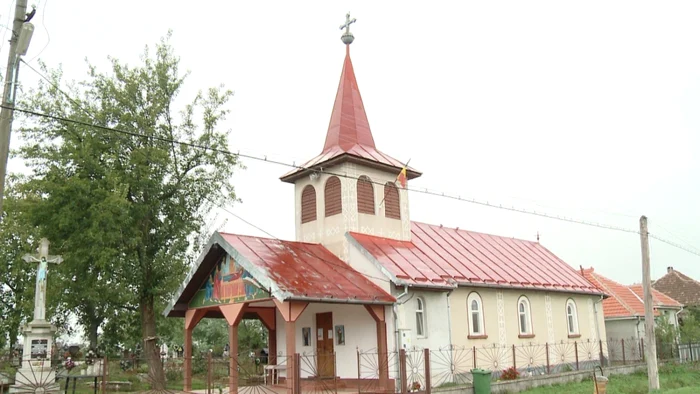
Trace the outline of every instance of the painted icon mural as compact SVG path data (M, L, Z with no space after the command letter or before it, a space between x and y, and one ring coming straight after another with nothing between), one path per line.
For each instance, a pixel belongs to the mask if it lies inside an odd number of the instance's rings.
M254 299L269 298L268 294L253 278L253 277L230 256L227 255L217 263L205 282L190 302L191 308L234 303L238 303Z

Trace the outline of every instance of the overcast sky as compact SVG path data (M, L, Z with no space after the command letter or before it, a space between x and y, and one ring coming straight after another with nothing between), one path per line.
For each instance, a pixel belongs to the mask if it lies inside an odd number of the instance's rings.
M640 214L649 216L651 232L689 247L700 246L699 134L700 122L700 2L605 1L569 2L554 1L422 2L393 1L233 2L38 0L35 34L26 60L41 58L50 66L62 64L67 79L82 79L86 74L85 58L105 69L108 55L135 64L145 45L154 44L172 28L174 48L191 74L182 95L188 101L197 90L223 83L235 92L225 126L231 129L231 150L299 164L317 155L322 149L345 53L339 28L349 10L356 19L351 55L377 148L423 172L423 176L408 185L506 205L638 230ZM410 207L412 220L533 240L539 231L541 243L574 267L592 267L622 284L642 281L639 235L582 226L411 192ZM279 238L294 239L294 187L277 179L290 168L246 160L247 169L236 175L236 187L243 202L229 209ZM700 279L700 257L653 240L651 244L652 279L664 274L668 265ZM230 233L263 234L222 211L215 225ZM14 2L0 1L0 23L6 24L14 10ZM25 66L19 75L25 88L35 85L39 78ZM22 171L22 163L17 158L10 162L10 171ZM0 50L3 60L7 55L7 43Z

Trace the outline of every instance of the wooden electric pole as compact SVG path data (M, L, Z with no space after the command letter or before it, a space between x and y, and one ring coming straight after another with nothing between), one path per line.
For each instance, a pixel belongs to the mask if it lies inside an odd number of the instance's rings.
M2 108L0 111L0 219L3 212L3 201L5 185L5 181L9 156L9 149L11 137L11 130L13 115L13 111L15 100L16 85L19 69L19 57L17 54L17 44L22 27L26 17L27 0L16 0L15 14L11 32L9 53L2 99Z
M643 286L645 314L645 341L646 357L648 373L649 391L656 390L660 388L656 351L655 329L654 324L653 301L651 286L650 271L649 240L648 233L647 218L641 215L640 222L640 230L642 257L643 275Z

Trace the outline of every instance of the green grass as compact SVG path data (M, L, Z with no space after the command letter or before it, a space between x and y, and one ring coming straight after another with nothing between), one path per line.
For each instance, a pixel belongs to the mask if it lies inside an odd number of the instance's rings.
M700 364L684 364L682 365L668 365L660 367L660 380L661 390L657 393L679 394L700 393ZM629 375L613 375L608 377L609 381L607 387L607 393L648 394L648 380L646 372L640 372ZM527 394L553 394L557 393L576 394L587 394L594 393L594 387L591 373L591 377L581 382L562 385L556 385L537 388L521 392Z

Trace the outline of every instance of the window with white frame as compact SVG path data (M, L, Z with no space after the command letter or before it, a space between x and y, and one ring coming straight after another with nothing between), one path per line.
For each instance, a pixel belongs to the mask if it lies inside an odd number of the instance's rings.
M518 307L519 325L519 329L520 335L530 335L534 332L532 331L531 314L531 310L529 301L527 297L521 296L518 300L517 309Z
M578 335L578 322L577 309L574 300L568 299L566 305L566 309L567 323L568 331L569 335Z
M468 297L467 302L468 314L469 336L481 336L485 335L484 326L483 311L483 307L481 298L478 293L472 292Z
M417 298L416 317L416 335L420 337L426 337L425 328L425 304L423 298Z

